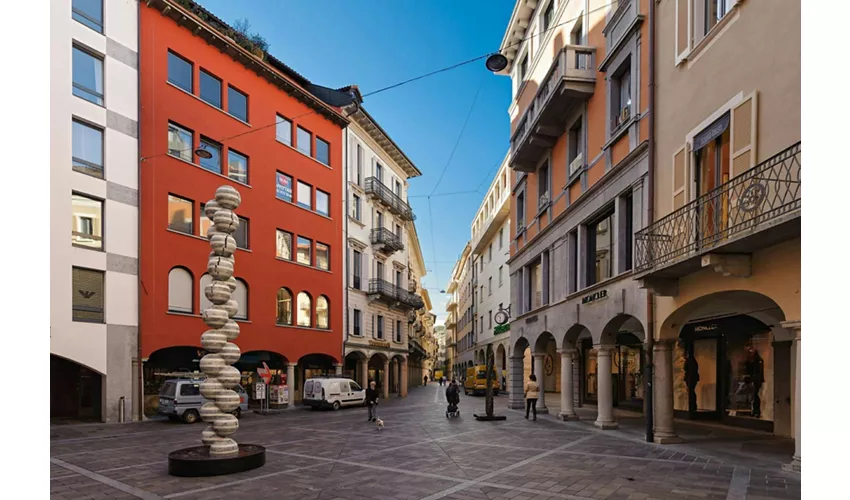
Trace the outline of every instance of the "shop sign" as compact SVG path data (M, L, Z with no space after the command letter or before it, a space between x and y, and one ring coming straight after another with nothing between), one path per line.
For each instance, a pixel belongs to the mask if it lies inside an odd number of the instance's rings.
M526 318L526 324L529 324L538 321L538 317L539 316L536 315Z
M288 387L284 385L273 385L269 387L269 403L272 404L282 405L288 403Z
M592 294L582 297L582 304L586 304L591 303L608 297L607 289L603 289Z
M510 331L510 324L505 324L503 325L499 325L494 328L494 334L499 334Z
M266 397L266 384L260 382L254 383L254 392L255 390L254 399L257 400L264 400Z
M718 329L718 325L716 324L710 324L708 325L700 325L694 326L694 332L699 332L714 331Z
M369 341L369 345L374 346L387 348L391 347L389 341L380 340L376 339L370 339Z
M277 173L276 197L285 201L292 202L292 180L287 176L280 173Z

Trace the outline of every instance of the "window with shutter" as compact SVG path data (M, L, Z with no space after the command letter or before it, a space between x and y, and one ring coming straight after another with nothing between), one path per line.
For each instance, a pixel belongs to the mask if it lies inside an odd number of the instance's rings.
M690 8L691 10L692 0L676 0L675 17L675 63L677 64L686 59L689 54L691 47L692 34L691 15Z
M687 203L687 196L688 158L686 146L682 146L673 156L673 169L672 198L672 211L678 210Z
M104 323L104 272L95 270L73 267L72 272L72 321Z
M742 102L732 107L731 116L731 174L732 178L755 166L757 159L756 141L757 135L757 93L754 92L744 98Z
M184 268L176 267L170 270L168 278L168 310L174 312L189 313L193 313L193 296L192 292L193 286L193 279L191 273Z

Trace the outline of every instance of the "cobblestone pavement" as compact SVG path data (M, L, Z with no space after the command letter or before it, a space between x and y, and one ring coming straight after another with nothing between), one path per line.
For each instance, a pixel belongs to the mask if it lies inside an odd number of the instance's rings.
M264 467L236 475L205 478L178 478L167 475L167 453L176 449L198 444L203 424L189 425L165 421L124 424L59 426L51 428L51 497L55 499L218 499L543 499L761 499L800 498L800 475L783 472L770 447L742 447L741 442L770 440L764 437L750 439L721 431L682 431L698 436L685 444L661 446L644 442L638 419L624 420L619 430L602 431L593 427L591 415L577 422L559 422L552 416L540 416L538 421L526 421L520 412L506 409L507 397L497 397L496 412L509 418L500 422L477 422L471 414L483 411L484 399L462 396L460 419L446 419L443 389L435 384L411 390L408 398L384 401L379 410L386 427L380 432L366 420L365 408L344 409L337 412L296 409L272 416L244 415L236 438L240 442L267 446L267 462Z

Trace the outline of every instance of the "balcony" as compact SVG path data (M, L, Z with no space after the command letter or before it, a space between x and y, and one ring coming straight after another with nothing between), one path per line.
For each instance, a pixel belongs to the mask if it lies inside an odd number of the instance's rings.
M386 228L373 228L370 233L370 241L374 249L388 255L404 249L404 246L399 236Z
M448 303L446 307L447 311L453 311L457 310L458 304L457 300L453 298L451 298Z
M665 296L677 295L677 279L708 266L723 274L746 277L750 274L750 253L801 236L801 143L797 143L776 155L748 170L635 234L635 277L642 280L642 286Z
M418 295L411 293L392 283L382 279L374 278L369 280L369 287L368 296L370 300L378 300L403 311L417 310L424 307L424 300Z
M415 216L410 206L398 195L385 185L376 177L368 177L365 183L365 191L367 195L386 206L389 211L394 214L405 220L411 221L415 220Z
M529 104L514 131L511 140L512 157L510 161L513 169L523 172L533 171L541 155L556 142L557 138L565 133L564 128L565 120L572 108L590 98L594 92L596 81L595 56L596 51L595 47L568 45L559 51L547 75L543 80L535 96Z

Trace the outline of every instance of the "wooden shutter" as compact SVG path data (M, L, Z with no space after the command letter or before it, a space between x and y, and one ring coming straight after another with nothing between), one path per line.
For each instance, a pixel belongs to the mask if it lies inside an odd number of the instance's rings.
M101 271L72 267L72 321L104 323L104 272Z
M691 48L692 32L691 15L690 11L692 0L675 0L675 63L677 64L687 58Z
M756 141L757 137L757 92L754 92L744 98L742 102L732 107L731 114L731 173L730 177L733 178L756 165L757 159Z
M672 211L679 209L689 201L687 189L688 184L689 172L688 150L685 144L673 155L673 163L672 202Z

